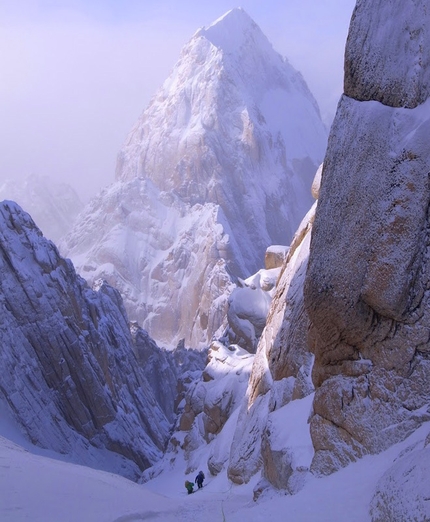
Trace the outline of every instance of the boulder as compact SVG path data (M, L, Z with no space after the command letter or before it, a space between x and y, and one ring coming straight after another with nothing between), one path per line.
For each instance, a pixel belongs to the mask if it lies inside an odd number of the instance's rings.
M424 522L430 519L430 508L428 499L430 498L430 485L428 479L428 475L430 471L430 448L419 445L408 449L384 474L377 483L370 507L371 522L402 522L406 520L413 520L419 522Z
M425 102L430 95L430 67L428 50L430 43L430 33L428 23L428 2L424 0L400 0L388 2L384 0L363 0L358 2L353 13L345 53L345 66L344 91L346 95L360 101L378 101L388 106L413 108Z

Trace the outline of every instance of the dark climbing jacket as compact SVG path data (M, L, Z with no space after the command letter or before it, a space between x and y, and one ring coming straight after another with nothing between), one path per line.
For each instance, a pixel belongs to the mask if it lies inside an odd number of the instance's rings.
M205 478L204 474L201 470L196 477L196 479L195 480L199 488L201 488L204 480Z

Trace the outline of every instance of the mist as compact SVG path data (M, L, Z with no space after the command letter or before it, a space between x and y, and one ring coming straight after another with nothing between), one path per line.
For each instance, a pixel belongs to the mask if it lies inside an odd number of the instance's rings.
M169 2L105 1L66 1L55 7L48 1L17 1L10 5L0 4L0 67L2 71L0 86L0 179L21 179L31 174L42 175L71 184L84 201L114 180L116 156L129 131L169 73L178 58L181 49L199 27L206 26L237 5L224 1L209 6L197 1ZM278 52L287 58L294 67L302 73L309 87L319 103L323 120L330 126L342 90L343 74L343 53L350 19L355 0L329 0L322 7L317 0L306 0L297 5L295 1L273 1L265 2L246 0L239 3L261 28Z

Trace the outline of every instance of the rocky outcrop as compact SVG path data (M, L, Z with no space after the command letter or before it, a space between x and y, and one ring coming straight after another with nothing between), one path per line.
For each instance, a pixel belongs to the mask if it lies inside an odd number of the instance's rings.
M428 50L430 42L430 34L428 24L428 2L424 0L407 0L387 3L383 0L360 0L357 4L353 13L345 53L344 93L349 97L361 101L377 101L391 107L399 107L414 108L426 101L430 93L430 67Z
M223 329L227 311L227 299L233 282L224 260L238 250L220 210L216 205L196 205L191 208L172 194L161 194L151 182L140 179L134 179L128 182L118 182L103 191L87 206L84 219L78 223L60 248L74 259L76 255L80 273L90 282L101 277L117 288L123 297L130 319L144 325L145 329L160 342L172 348L184 339L187 346L205 348L219 328Z
M420 521L424 522L430 519L430 508L429 504L430 492L430 486L427 478L430 470L430 450L427 439L426 444L420 442L407 449L384 474L377 483L375 492L370 505L371 522L402 522L406 520Z
M304 306L303 288L306 271L312 225L315 212L316 203L304 218L294 238L277 284L276 290L267 319L267 323L260 339L254 361L246 395L242 404L233 440L228 472L229 479L239 484L248 482L262 467L263 482L270 484L274 487L296 492L303 480L299 477L309 472L310 461L305 463L295 460L294 451L285 440L288 436L289 428L282 427L272 420L291 401L305 398L314 391L310 376L313 360L307 345L307 333L309 326L309 320ZM257 490L265 488L264 484L258 484ZM305 419L304 423L305 439L307 428ZM279 443L279 435L284 442Z
M378 452L403 439L429 417L423 408L430 399L429 285L430 261L429 253L430 153L428 146L430 111L426 64L430 57L427 41L430 10L427 2L416 1L372 2L364 0L358 3L353 15L346 51L345 94L341 99L331 132L322 175L322 183L313 231L305 289L305 304L311 325L309 340L315 359L313 378L316 389L311 431L315 452L312 468L317 475L329 473L367 453Z
M172 350L167 350L159 347L146 331L139 327L136 323L131 323L131 330L134 348L140 371L144 374L157 402L169 421L173 425L176 421L178 405L185 395L190 376L202 372L206 364L207 350L198 351L186 348L182 343Z
M278 277L280 272L280 268L273 268L269 270L261 270L252 276L245 280L239 280L237 287L232 290L228 300L228 309L227 313L228 329L227 334L229 343L234 344L238 344L251 353L255 353L258 341L265 326L267 317L272 299L274 294Z
M150 339L140 339L134 346L120 294L102 281L94 291L76 273L70 261L62 258L53 243L44 238L30 217L16 203L4 202L0 206L0 356L2 371L0 379L0 399L6 403L24 432L34 444L65 454L72 454L81 463L105 468L136 479L142 471L160 458L167 442L171 423L166 417L172 418L171 411L165 406L166 415L156 399L134 353L142 351ZM99 449L98 459L93 453Z
M289 248L281 245L272 245L266 249L265 258L265 269L268 270L276 268L280 268L284 263L288 253Z
M230 454L229 445L220 435L223 430L231 430L237 419L238 407L244 396L250 372L253 356L238 346L227 347L218 342L213 342L209 350L207 364L202 374L194 374L194 380L188 385L188 390L180 407L182 411L178 421L177 430L171 438L170 444L172 448L179 447L184 451L188 466L186 473L194 471L201 465L199 450L201 446L212 442L207 465L210 472L215 475L221 471L228 461Z

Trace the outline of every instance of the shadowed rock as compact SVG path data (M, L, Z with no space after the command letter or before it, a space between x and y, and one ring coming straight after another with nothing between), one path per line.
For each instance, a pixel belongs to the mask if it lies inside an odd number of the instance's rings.
M70 261L60 257L55 245L44 238L30 217L15 203L3 202L0 207L0 358L2 369L0 380L0 398L6 402L24 432L34 444L65 454L73 453L79 462L102 467L136 479L140 472L160 458L168 437L170 425L137 361L126 315L118 292L101 281L95 292L76 273ZM94 448L111 452L110 464L94 457Z

